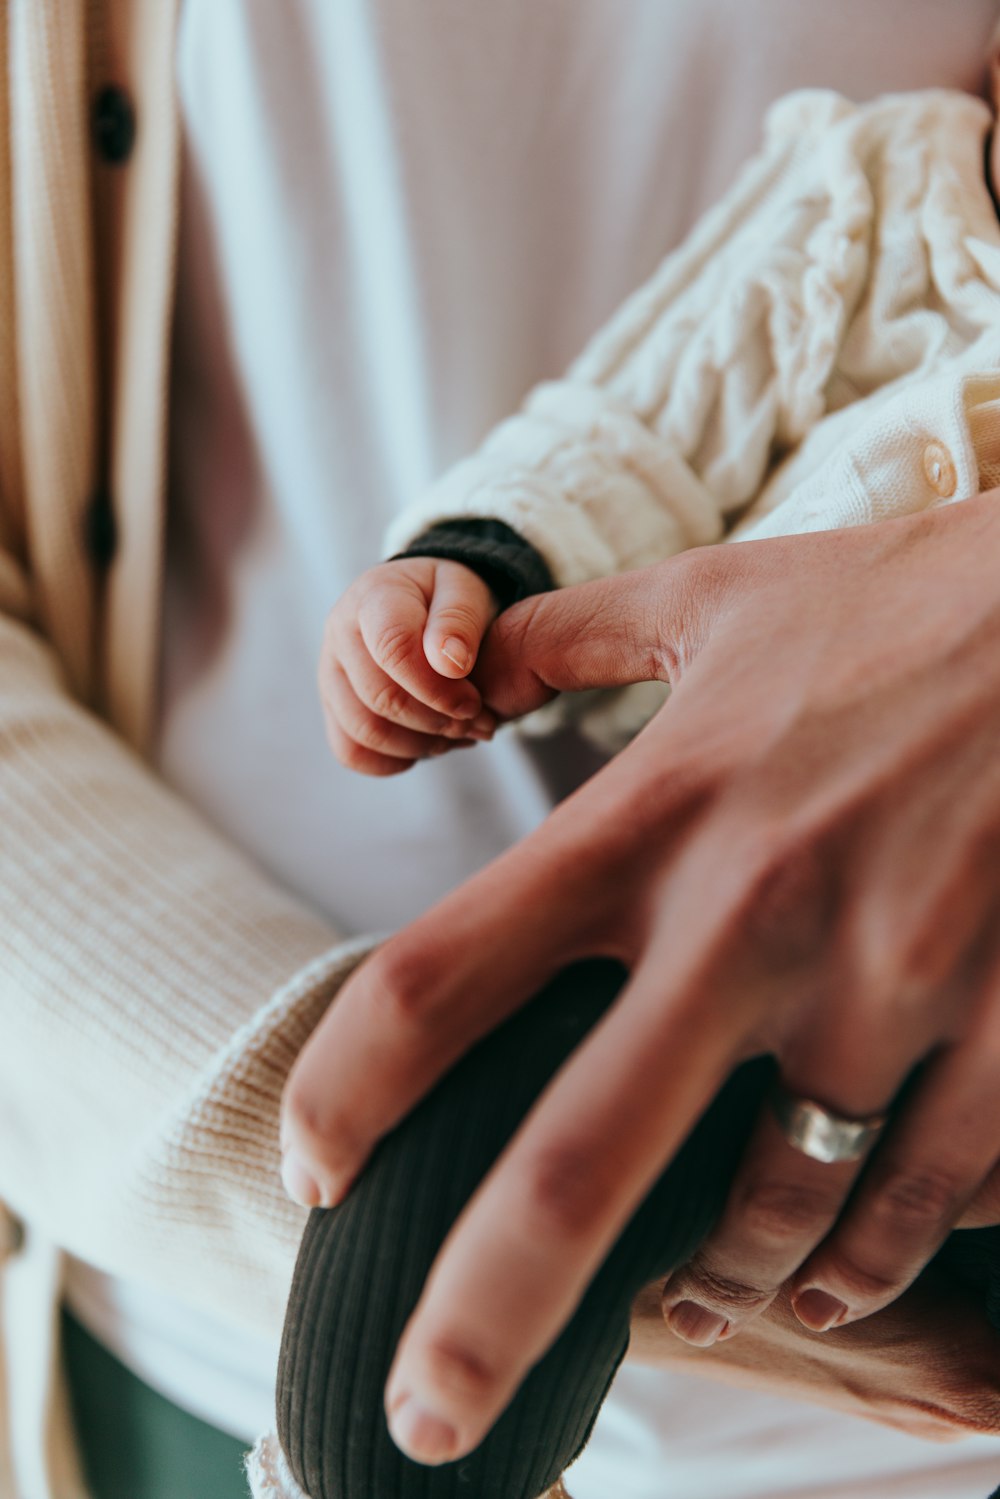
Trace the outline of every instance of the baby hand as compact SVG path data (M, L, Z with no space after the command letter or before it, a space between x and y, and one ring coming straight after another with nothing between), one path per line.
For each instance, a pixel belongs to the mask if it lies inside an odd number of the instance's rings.
M475 664L481 643L499 607L488 585L471 569L452 561L415 557L393 560L370 569L353 583L328 615L319 667L319 685L329 743L339 761L349 768L378 777L400 773L418 760L493 737L496 716L484 709L479 691L465 679Z

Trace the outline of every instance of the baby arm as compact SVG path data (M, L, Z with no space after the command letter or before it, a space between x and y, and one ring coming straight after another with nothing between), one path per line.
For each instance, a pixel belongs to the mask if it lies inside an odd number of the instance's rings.
M402 554L365 572L344 594L329 615L320 659L319 684L328 738L336 757L348 768L379 776L396 774L422 759L492 738L497 722L469 678L488 628L502 608L552 585L548 569L534 548L503 523L475 520L433 527Z

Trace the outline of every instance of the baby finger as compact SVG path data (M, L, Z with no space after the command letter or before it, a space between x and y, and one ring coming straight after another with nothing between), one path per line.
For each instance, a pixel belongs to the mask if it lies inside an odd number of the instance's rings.
M338 642L336 656L325 653L320 665L320 689L325 701L328 680L338 669L342 671L357 698L375 716L420 733L449 738L490 738L497 722L493 715L483 711L472 717L452 716L419 700L386 673L372 658L359 633L352 631Z
M409 729L371 712L357 696L343 671L335 667L326 676L323 686L323 706L329 732L331 726L335 731L330 739L334 753L349 769L364 769L358 762L357 750L380 757L411 763L415 760L442 753L453 746L455 740L442 736L426 734Z

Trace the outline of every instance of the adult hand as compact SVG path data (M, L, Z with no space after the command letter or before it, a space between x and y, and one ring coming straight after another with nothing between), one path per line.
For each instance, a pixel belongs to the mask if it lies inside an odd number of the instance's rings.
M775 1053L787 1088L854 1118L886 1109L917 1062L924 1073L866 1164L823 1165L790 1149L770 1117L760 1119L719 1229L666 1290L672 1326L701 1344L761 1313L789 1277L796 1314L812 1328L857 1321L895 1300L966 1211L997 1216L1000 1129L1000 958L995 930L1000 883L1000 494L877 526L702 549L640 572L523 602L494 625L476 681L500 714L523 713L556 691L662 677L674 688L668 704L622 754L552 813L542 827L385 944L344 989L292 1071L284 1104L285 1179L300 1200L334 1203L346 1190L373 1146L463 1050L575 958L606 953L627 963L632 978L613 1008L557 1076L449 1236L401 1342L386 1393L394 1436L422 1461L446 1461L474 1447L566 1320L621 1227L731 1068L751 1053Z
M983 1316L982 1299L932 1265L898 1300L871 1317L819 1335L806 1330L795 1316L787 1289L781 1291L763 1314L753 1320L740 1336L701 1349L664 1334L659 1284L644 1288L634 1306L628 1360L809 1404L872 1421L929 1441L952 1442L972 1434L1000 1434L1000 1366L996 1334Z

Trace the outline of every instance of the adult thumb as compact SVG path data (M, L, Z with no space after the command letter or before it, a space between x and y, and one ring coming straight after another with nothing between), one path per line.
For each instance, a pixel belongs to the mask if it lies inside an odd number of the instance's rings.
M709 623L698 580L706 553L733 550L713 547L681 555L643 569L534 596L506 610L495 623L483 650L474 679L486 702L505 719L519 716L543 705L559 692L624 686L635 682L659 680L676 685L682 664L697 654Z

